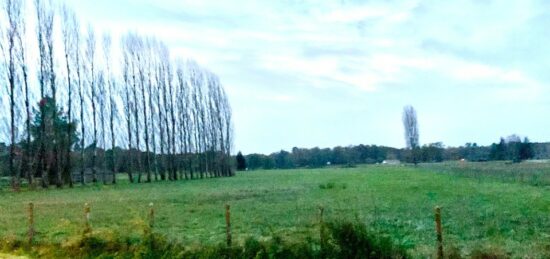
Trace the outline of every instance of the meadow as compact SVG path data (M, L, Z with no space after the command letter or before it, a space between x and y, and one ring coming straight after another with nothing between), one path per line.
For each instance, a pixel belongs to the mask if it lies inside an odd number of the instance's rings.
M239 243L250 237L265 239L275 235L290 239L317 238L319 230L319 206L324 207L324 220L346 220L364 222L371 230L390 238L397 244L407 249L413 257L424 258L434 256L436 244L434 225L434 206L442 206L444 244L446 251L455 250L468 257L477 248L512 257L540 258L550 256L550 193L544 180L549 172L550 165L544 163L534 164L509 165L502 163L445 163L414 166L391 166L375 165L352 168L334 168L238 172L236 177L133 185L123 181L116 185L102 185L60 189L13 192L6 190L1 191L0 208L0 237L25 237L27 225L27 203L35 203L36 241L62 242L82 231L84 218L83 207L86 202L91 206L91 227L95 231L115 230L130 236L138 236L138 226L146 221L150 202L154 207L156 212L154 231L163 234L169 239L191 246L222 243L225 239L224 204L231 205L232 230L234 242ZM511 176L515 174L524 174L524 178Z

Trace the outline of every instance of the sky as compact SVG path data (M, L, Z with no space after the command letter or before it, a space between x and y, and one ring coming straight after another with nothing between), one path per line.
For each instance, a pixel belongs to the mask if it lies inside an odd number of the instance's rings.
M246 153L269 153L294 147L327 147L369 144L404 147L402 112L404 105L412 105L417 109L421 145L440 141L449 146L458 146L470 141L485 145L498 141L499 137L514 134L528 137L533 141L550 141L550 81L550 3L546 1L433 1L281 0L275 1L157 0L67 0L81 19L90 22L96 29L117 35L130 30L165 40L175 56L194 60L219 76L227 92L233 109L235 136L234 149Z

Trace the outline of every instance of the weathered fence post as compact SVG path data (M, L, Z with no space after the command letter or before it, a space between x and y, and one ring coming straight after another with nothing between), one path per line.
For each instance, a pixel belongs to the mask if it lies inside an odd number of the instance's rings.
M151 202L149 205L150 209L149 210L148 221L149 219L149 227L152 231L154 223L155 210L154 212L154 204Z
M31 201L28 205L28 219L29 223L28 234L28 242L31 246L32 245L35 231L34 226L34 205Z
M227 246L230 247L231 247L232 239L231 235L231 231L230 212L230 205L226 204L225 207L226 211L225 211L226 229L226 238Z
M325 242L325 228L323 216L324 212L324 208L323 206L319 206L319 215L320 233L320 242L321 250L323 250Z
M443 259L444 255L443 250L443 238L442 233L441 214L441 209L439 206L435 207L435 221L436 225L437 245L437 258L439 259Z
M90 219L90 207L88 203L85 203L84 208L84 219L85 221L84 232L82 233L87 234L91 232Z
M155 239L153 234L154 218L155 214L154 205L152 202L149 204L148 223L148 227L145 228L145 232L144 232L146 240L148 240L149 246L152 252L153 251L155 250Z

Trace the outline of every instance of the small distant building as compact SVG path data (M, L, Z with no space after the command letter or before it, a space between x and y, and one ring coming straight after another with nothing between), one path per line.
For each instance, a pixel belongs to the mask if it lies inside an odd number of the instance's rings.
M385 160L381 163L384 165L399 165L402 163L398 160Z

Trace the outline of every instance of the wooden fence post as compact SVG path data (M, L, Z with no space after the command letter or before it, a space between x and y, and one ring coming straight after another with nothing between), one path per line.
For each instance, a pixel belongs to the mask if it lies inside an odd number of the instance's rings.
M145 228L145 232L144 232L146 240L148 240L149 246L151 250L151 251L155 251L155 239L153 234L154 220L155 214L154 205L152 202L149 204L148 223L148 227Z
M91 211L90 207L88 203L85 203L84 210L84 219L85 221L84 232L82 233L87 234L91 232L90 219L90 211Z
M154 219L155 213L154 208L154 204L151 202L149 205L150 209L149 210L149 217L148 215L149 222L149 226L151 230L152 230L154 223Z
M29 223L28 234L28 242L31 246L32 245L35 231L34 226L34 205L31 201L28 205L28 219Z
M320 233L320 243L321 249L322 251L325 243L325 228L323 216L324 212L324 208L323 206L319 206L319 215Z
M230 205L226 204L225 206L225 210L226 230L226 238L227 246L230 247L231 247L232 239L231 235L231 231L230 212Z
M443 251L443 238L442 233L441 214L441 209L438 205L435 209L435 221L436 225L437 245L437 258L439 259L443 259L444 254Z

